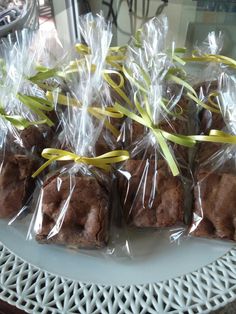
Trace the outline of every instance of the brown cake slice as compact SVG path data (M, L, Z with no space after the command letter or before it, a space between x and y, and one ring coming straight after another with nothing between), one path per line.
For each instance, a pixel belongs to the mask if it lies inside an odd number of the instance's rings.
M105 188L101 186L95 177L89 176L65 176L63 177L55 177L45 183L43 187L42 202L42 216L41 229L36 236L37 241L44 243L52 243L64 245L71 247L82 248L100 248L105 246L108 240L108 222L109 218L108 199L108 194Z
M34 182L31 177L31 176L36 169L39 164L32 159L24 155L6 155L3 162L1 166L0 177L0 218L10 218L17 214L22 208L27 200L34 189Z
M196 168L195 173L195 179L196 183L194 187L194 209L193 222L191 228L192 235L203 237L211 237L236 240L235 233L235 224L234 217L236 214L236 176L231 173L233 168L235 167L231 160L226 160L222 154L224 152L225 148L222 143L214 143L205 142L198 144L198 149L195 158L195 164ZM200 134L208 134L211 129L223 130L226 126L224 119L221 113L215 113L205 109L202 109L199 119L200 120L199 131ZM205 92L206 95L213 91L218 89L217 83L213 81L213 84L205 83L202 88L208 88Z
M197 217L203 217L193 234L194 235L204 237L215 237L225 239L236 240L236 234L235 230L236 226L236 175L229 173L221 173L202 171L197 174L197 183L194 188L195 206L195 220Z
M178 177L174 177L169 170L165 160L159 160L156 165L154 160L128 160L121 172L119 183L119 188L120 192L125 216L128 223L138 227L167 227L183 222L183 216L184 196L182 183Z

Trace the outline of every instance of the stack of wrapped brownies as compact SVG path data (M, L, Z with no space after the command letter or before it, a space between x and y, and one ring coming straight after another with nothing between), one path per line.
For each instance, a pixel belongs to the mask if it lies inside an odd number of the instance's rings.
M0 47L1 60L0 69L0 142L1 156L0 179L0 217L12 225L21 218L27 225L29 239L35 238L41 244L57 244L76 249L100 249L108 247L113 232L121 233L124 228L140 230L144 228L159 230L166 228L182 230L176 234L171 234L172 238L195 236L236 240L236 201L235 194L236 178L235 79L233 72L236 62L219 54L217 50L212 51L212 38L219 41L216 34L210 33L203 46L192 54L184 48L176 48L174 42L170 49L166 45L168 22L166 17L150 19L132 38L127 46L112 47L112 25L99 15L88 14L80 17L78 26L83 40L67 52L59 45L60 54L53 58L53 52L42 48L41 34L24 30L16 36L16 42L3 40ZM191 72L189 65L194 63L203 68L201 79Z

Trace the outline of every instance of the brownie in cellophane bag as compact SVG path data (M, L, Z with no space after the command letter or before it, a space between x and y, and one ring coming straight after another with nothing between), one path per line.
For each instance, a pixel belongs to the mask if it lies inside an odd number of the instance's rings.
M23 111L24 118L28 116L31 121L33 116L35 123L32 125L28 124L26 129L22 134L22 138L24 138L26 145L31 146L35 149L35 153L40 153L44 147L49 146L59 122L57 117L56 110L57 109L51 101L47 99L45 91L35 82L30 79L36 74L38 62L43 59L45 61L50 62L51 54L46 48L46 39L43 38L41 32L33 32L25 29L19 32L16 32L16 41L12 42L8 39L4 39L1 48L1 52L6 72L6 79L5 90L8 90L9 95L4 96L8 99L11 97L11 101L8 101L7 107L5 109L8 114L19 114ZM14 101L14 106L12 105L12 101ZM57 51L57 47L55 47L55 51Z
M107 244L109 235L109 185L107 178L104 174L97 171L93 172L88 169L88 167L82 165L79 167L65 167L44 181L39 200L34 228L36 235L36 240L41 243L65 245L72 248L102 248Z
M24 208L25 208L34 190L34 185L33 180L31 177L32 173L36 170L39 165L39 160L28 151L27 151L25 147L24 152L19 152L19 146L16 144L8 141L9 134L17 134L17 138L19 136L18 131L14 126L11 126L9 122L4 121L4 119L0 118L1 132L0 161L1 166L0 173L0 218L5 218L9 219L13 217Z
M199 71L195 71L197 75L192 74L192 79L195 83L194 87L201 103L196 104L196 109L194 117L195 127L194 133L208 135L211 129L221 130L225 127L225 123L216 99L220 93L219 78L225 71L225 65L220 63L219 54L223 48L223 37L221 33L217 34L214 32L210 32L204 42L195 49L196 58L200 58L198 62L196 62L195 67L201 69L201 75L199 75ZM210 157L222 147L222 144L215 142L203 142L198 144L197 148L201 151L201 154L197 154L194 158L199 163L203 162ZM194 56L191 61L195 60Z
M50 161L44 165L47 166L54 161L56 162L54 170L52 168L47 177L43 179L40 194L37 198L35 212L30 225L28 236L30 238L35 237L39 243L54 244L58 244L77 249L95 249L104 248L108 243L111 212L111 189L112 185L111 166L112 160L116 162L128 159L128 152L123 156L123 151L112 151L105 155L97 156L97 150L96 143L103 129L104 119L96 119L90 114L90 110L94 102L100 101L100 80L96 72L91 72L91 59L88 58L87 63L80 66L80 80L71 80L70 85L73 92L73 99L68 96L68 105L65 111L61 115L62 132L58 137L59 141L56 149L45 149L41 155ZM44 167L33 175L37 176ZM99 102L101 110L103 109L102 102ZM73 105L76 101L80 106Z
M51 127L54 123L47 117L47 113L52 110L51 105L45 98L43 103L37 101L37 95L41 92L37 86L27 81L26 76L32 69L34 61L34 54L30 54L30 49L33 39L33 34L26 29L21 32L16 33L16 41L12 42L8 39L4 40L1 45L1 55L2 57L0 95L1 109L0 107L1 125L1 143L0 154L1 158L0 181L0 217L9 219L21 212L25 212L28 207L35 185L31 175L40 165L40 153L44 147L49 145L48 140ZM31 95L29 99L28 94Z
M236 177L235 148L235 137L232 137L232 144L211 144L206 143L199 145L196 155L196 159L194 176L195 180L194 191L194 206L193 219L190 231L190 235L202 237L217 238L221 239L236 240L235 226L236 201L235 197ZM218 99L218 106L219 112L213 114L218 116L220 123L212 124L220 131L235 135L235 112L234 108L236 99L235 86L235 77L223 72L219 78ZM219 133L224 139L225 133Z
M73 150L74 158L62 158L61 165L57 165L56 170L49 173L47 177L43 180L40 194L38 198L36 209L32 223L33 233L35 233L36 240L42 243L51 243L64 245L76 248L97 248L102 247L107 243L108 237L109 205L109 177L101 171L93 169L82 160L79 156L86 156L92 158L90 149L96 129L87 113L83 110L79 110L76 108L71 108L71 112L69 119L68 127L66 131L68 143L63 144ZM64 153L68 152L69 156L73 152L63 150ZM55 149L57 154L58 150Z
M182 141L178 135L182 135L182 139L189 133L187 102L183 93L183 87L171 80L170 72L178 75L178 70L166 52L165 43L165 38L167 31L167 22L165 18L161 20L154 18L143 26L142 30L139 34L139 46L134 39L128 48L124 72L129 80L132 90L133 107L128 110L116 103L115 108L123 113L128 117L122 129L121 138L124 146L130 151L131 157L118 171L119 181L119 190L125 221L131 226L147 228L180 227L180 230L184 225L186 208L189 204L187 194L189 182L191 178L188 161L188 147L191 143Z

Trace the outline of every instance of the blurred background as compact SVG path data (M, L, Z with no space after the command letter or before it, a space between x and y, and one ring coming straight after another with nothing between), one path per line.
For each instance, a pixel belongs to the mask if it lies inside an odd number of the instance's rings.
M142 24L153 16L157 16L163 13L167 15L169 19L169 31L168 42L175 40L178 46L185 46L189 48L193 48L194 44L205 39L208 33L213 30L224 33L224 49L223 53L229 56L236 56L236 0L154 0L59 0L52 0L51 3L55 18L56 26L58 30L60 38L65 42L74 41L79 38L78 30L76 24L79 15L89 11L98 12L102 10L107 18L113 22L113 44L123 45L128 41L130 37Z
M122 45L128 42L131 35L146 21L152 17L162 14L166 14L169 18L169 30L168 42L175 40L178 46L185 46L189 48L193 48L194 44L203 40L209 32L213 30L222 32L224 36L224 49L223 53L236 58L236 0L127 0L0 0L0 37L5 36L10 32L23 27L29 27L33 29L41 28L48 32L53 32L56 28L61 41L66 45L70 45L80 38L77 26L77 22L80 15L90 11L97 13L102 10L105 17L113 22L113 45L119 44Z

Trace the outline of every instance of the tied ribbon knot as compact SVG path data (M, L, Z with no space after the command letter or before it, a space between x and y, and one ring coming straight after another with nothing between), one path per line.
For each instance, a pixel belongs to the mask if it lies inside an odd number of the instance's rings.
M195 146L199 142L208 142L228 144L236 144L236 136L228 134L222 131L218 130L211 130L208 135L189 135L173 134L163 130L152 121L150 113L150 106L145 98L145 109L141 106L137 99L137 91L134 96L134 103L139 115L135 114L119 104L115 102L114 108L122 113L126 116L148 128L152 131L162 151L164 157L167 162L172 173L175 176L179 175L179 170L175 159L168 145L167 141L170 141L176 144L181 145L187 147L191 147Z
M112 169L111 166L115 163L119 163L128 160L130 157L129 152L125 150L115 150L101 155L96 157L87 157L81 156L71 152L59 149L45 148L41 154L44 159L49 159L31 176L34 178L38 176L42 171L55 161L72 161L79 164L80 163L92 166L99 168L108 172Z
M182 145L188 147L193 147L196 142L195 140L183 135L175 135L165 131L159 128L159 126L155 125L151 118L151 114L150 107L146 99L145 98L145 103L146 109L142 108L141 104L137 101L137 91L134 96L134 100L135 106L139 114L139 115L135 114L119 104L115 102L114 108L133 120L137 122L150 129L153 133L156 139L159 144L163 154L170 168L173 175L176 176L180 173L176 162L174 156L173 156L169 147L167 141L168 140L174 143Z

